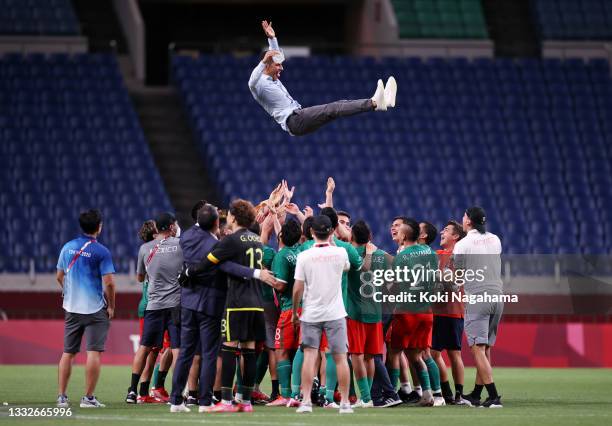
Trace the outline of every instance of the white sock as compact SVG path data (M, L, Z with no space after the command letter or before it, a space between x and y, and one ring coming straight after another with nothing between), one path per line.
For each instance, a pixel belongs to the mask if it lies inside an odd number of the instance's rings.
M423 393L421 386L415 386L414 388L414 392L415 390L420 397L421 395L422 397Z
M410 382L403 382L405 383L401 383L401 390L406 393L410 393L412 392L412 388Z
M223 399L222 402L223 404L228 405L232 405L232 401L228 401Z

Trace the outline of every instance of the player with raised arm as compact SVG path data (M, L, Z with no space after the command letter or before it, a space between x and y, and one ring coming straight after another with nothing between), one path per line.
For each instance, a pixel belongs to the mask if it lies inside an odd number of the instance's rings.
M397 84L393 76L389 77L385 88L381 79L378 80L376 92L372 98L356 100L342 100L326 104L303 108L297 101L293 99L280 80L280 75L283 70L284 53L280 50L272 24L262 20L262 27L268 39L269 47L262 60L255 68L250 77L248 85L253 97L284 130L295 136L301 136L315 131L324 125L338 118L371 111L385 111L389 108L395 106Z

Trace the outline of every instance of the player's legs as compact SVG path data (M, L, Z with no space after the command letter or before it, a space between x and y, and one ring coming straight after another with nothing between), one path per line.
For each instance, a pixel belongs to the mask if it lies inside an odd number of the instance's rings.
M101 365L100 358L101 352L95 351L87 351L87 356L85 372L85 395L89 397L93 396L95 388L99 378Z
M61 357L58 368L58 395L67 395L66 391L69 381L71 374L72 367L72 363L76 353L68 353L64 352Z
M448 350L447 352L451 366L451 368L455 389L456 397L463 395L464 373L464 366L460 350Z
M194 357L189 372L187 383L188 396L197 399L198 395L198 384L200 372L201 358L198 352ZM199 344L198 347L199 350Z
M212 403L213 388L221 389L221 362L218 356L221 336L221 318L201 314L200 323L200 342L201 360L199 382L199 406L210 406ZM217 375L219 381L217 384Z
M175 405L179 405L183 403L183 399L182 392L188 380L189 373L197 350L199 349L199 324L197 312L189 309L183 308L181 322L181 341L180 352L173 371L172 384L172 391L170 399L171 404Z
M345 117L369 111L374 111L375 108L372 99L362 99L360 100L342 100L326 104L313 106L297 110L288 118L286 123L289 130L293 135L300 136L314 132L324 125L329 123L341 117Z
M303 398L302 403L305 405L311 405L312 378L315 373L315 362L318 355L318 347L311 347L304 345L303 347L304 359L301 373L302 389Z

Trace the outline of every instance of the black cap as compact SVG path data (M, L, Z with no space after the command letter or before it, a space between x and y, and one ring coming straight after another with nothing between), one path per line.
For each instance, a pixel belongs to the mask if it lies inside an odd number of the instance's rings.
M168 212L166 212L159 214L156 218L156 226L158 231L161 232L169 230L171 225L176 222L176 218L173 214Z
M478 230L480 233L484 233L486 228L485 229L486 221L486 214L483 208L476 206L474 206L467 209L465 213L470 220L474 229Z
M319 235L325 234L329 235L332 230L332 225L331 221L329 217L324 215L320 215L314 217L311 228L314 233Z

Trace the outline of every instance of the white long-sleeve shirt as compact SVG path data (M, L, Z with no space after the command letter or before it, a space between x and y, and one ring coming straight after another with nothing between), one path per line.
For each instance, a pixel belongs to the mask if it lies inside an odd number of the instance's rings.
M255 68L251 74L248 85L251 92L254 98L266 111L285 131L289 131L286 125L286 120L296 109L300 109L301 105L295 100L291 96L280 80L275 80L271 77L263 73L265 69L265 64L261 61ZM278 42L276 38L268 38L269 50L279 50Z

